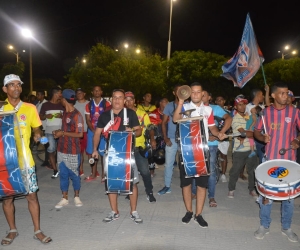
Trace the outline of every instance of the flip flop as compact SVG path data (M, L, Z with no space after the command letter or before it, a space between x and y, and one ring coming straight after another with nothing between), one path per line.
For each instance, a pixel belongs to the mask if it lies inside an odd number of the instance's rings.
M52 242L52 240L49 236L45 236L42 240L37 237L36 234L41 233L42 233L44 232L40 230L36 230L38 231L34 232L34 236L33 237L34 239L39 241L43 244L50 244L48 243Z
M217 202L213 199L214 200L210 200L209 203L209 207L217 207Z
M88 176L83 179L86 181L91 181L96 180L96 177L94 177Z
M16 233L14 238L8 238L6 237L2 239L1 244L1 245L6 246L10 245L19 234L18 233L17 229L12 229L8 231L7 234L12 233ZM5 243L2 241L6 241L6 243Z

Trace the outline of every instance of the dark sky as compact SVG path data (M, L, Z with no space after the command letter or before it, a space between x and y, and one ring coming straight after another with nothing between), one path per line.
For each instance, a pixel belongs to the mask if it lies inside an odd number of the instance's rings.
M7 51L6 47L9 43L15 45L19 50L28 49L28 43L20 34L19 27L26 26L31 28L38 43L32 42L33 68L33 78L52 78L60 84L66 81L63 77L74 63L75 57L82 57L97 41L115 47L126 41L130 44L150 47L166 57L169 25L170 0L99 0L95 1L87 0L83 1L69 0L0 0L0 68L6 62L14 62L15 56ZM172 32L172 50L203 50L228 56L232 56L237 49L240 42L248 11L253 24L257 39L267 62L280 57L278 52L285 44L289 44L296 49L300 49L300 13L297 1L282 1L254 0L250 1L224 0L176 0L173 7ZM20 55L28 68L28 53Z

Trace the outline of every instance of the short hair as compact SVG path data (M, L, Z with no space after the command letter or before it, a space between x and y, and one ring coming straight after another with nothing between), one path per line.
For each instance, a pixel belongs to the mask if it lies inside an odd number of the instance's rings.
M182 86L183 85L178 83L173 86L173 91L177 90L175 89L177 88Z
M199 82L192 82L194 83L190 84L190 87L197 86L199 86L203 89L202 83L201 85Z
M253 100L257 94L258 93L263 91L260 89L252 89L250 93L250 98L251 100L249 101L253 101Z
M288 88L288 85L286 83L282 82L277 82L273 84L271 88L271 94L276 92L278 88Z
M93 90L97 87L98 87L102 90L101 86L97 85L96 85L94 86L93 86L92 90Z
M62 89L59 87L55 87L51 89L50 94L50 98L51 100L54 95L55 94L60 91L62 92Z
M117 92L122 92L124 95L125 97L125 93L124 89L114 89L112 92L112 97L114 93Z
M36 93L36 94L40 94L44 96L45 96L45 91L41 90L37 90Z

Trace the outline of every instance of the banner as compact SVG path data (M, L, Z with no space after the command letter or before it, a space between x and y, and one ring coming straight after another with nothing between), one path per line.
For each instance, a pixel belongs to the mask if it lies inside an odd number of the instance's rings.
M223 74L221 76L233 81L235 87L243 88L246 83L256 74L261 64L264 60L262 53L257 43L255 35L250 17L248 12L245 25L240 45L237 51L231 59L226 63L222 67Z

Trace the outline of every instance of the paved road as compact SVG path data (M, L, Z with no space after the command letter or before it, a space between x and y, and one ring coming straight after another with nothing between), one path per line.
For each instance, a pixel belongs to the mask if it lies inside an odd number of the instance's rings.
M147 202L142 180L139 186L138 211L145 223L137 226L129 217L129 203L123 196L119 197L120 219L109 224L105 224L101 221L111 209L103 185L99 177L96 181L87 183L83 181L80 196L84 206L79 208L74 206L72 188L70 184L70 204L59 211L53 207L60 199L59 179L50 179L52 172L46 168L38 167L37 172L40 190L38 194L41 206L41 227L45 234L52 237L53 241L50 245L44 246L39 242L33 239L33 228L26 200L22 199L16 201L16 215L17 227L20 235L16 238L12 245L4 247L0 245L0 249L82 249L137 250L141 249L188 250L200 249L204 250L231 249L299 249L300 244L289 242L287 238L280 233L280 202L273 204L271 232L262 240L254 239L253 232L259 227L259 207L247 192L247 182L240 180L238 181L234 199L227 198L227 183L217 183L216 193L218 208L210 208L206 199L203 215L210 227L203 229L192 221L186 225L182 224L181 219L186 213L179 185L179 171L177 166L174 170L172 186L172 193L160 196L155 193L163 187L163 166L156 170L156 175L153 179L154 190L157 201L154 205ZM299 197L295 202L295 210L292 228L300 237ZM8 228L3 212L0 212L0 220L1 238L5 236L5 232ZM89 173L90 169L86 159L84 169L85 173Z

